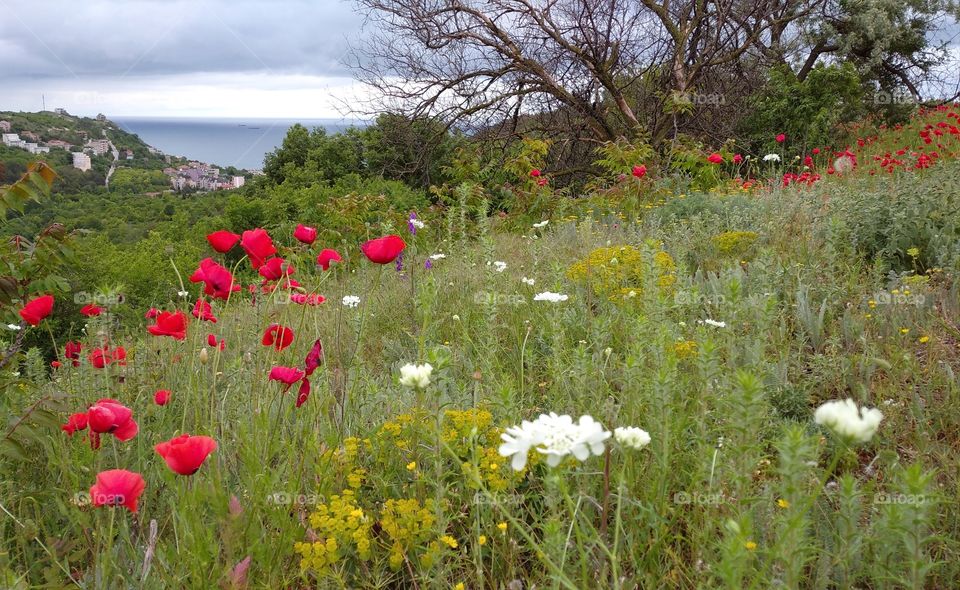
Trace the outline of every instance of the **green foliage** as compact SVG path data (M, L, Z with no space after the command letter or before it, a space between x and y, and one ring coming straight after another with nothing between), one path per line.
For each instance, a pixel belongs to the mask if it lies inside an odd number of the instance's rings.
M128 194L140 194L148 192L157 192L170 189L170 179L160 170L144 170L121 167L116 170L110 181L110 191Z
M831 200L837 223L831 227L830 239L839 245L846 243L867 260L878 260L885 268L897 271L912 270L922 273L933 267L956 267L960 260L960 193L957 180L960 162L953 160L939 164L940 170L925 174L908 174L883 182L877 182L869 179L854 180L825 187L827 197ZM912 256L907 251L915 248L918 256Z
M400 181L417 188L426 189L432 184L440 184L446 180L444 171L461 139L451 135L441 123L433 120L411 120L400 115L382 114L372 125L362 128L355 127L330 135L322 127L309 130L298 124L290 128L281 147L266 155L264 167L266 178L272 184L298 188L318 183L332 183L347 175L358 175L364 178L381 178Z
M745 108L749 114L741 123L738 151L760 154L781 153L785 147L774 140L778 133L786 134L788 141L786 149L791 153L843 142L837 135L837 126L841 123L849 122L862 115L862 88L855 68L849 64L814 67L802 82L787 67L769 70L767 84L752 97Z

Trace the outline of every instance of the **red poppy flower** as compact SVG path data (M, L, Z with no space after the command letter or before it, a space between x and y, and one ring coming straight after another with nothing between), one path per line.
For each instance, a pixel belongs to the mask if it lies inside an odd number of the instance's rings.
M308 353L305 360L305 365L306 375L312 375L315 370L323 363L323 352L321 340L317 339Z
M113 350L106 346L93 349L88 356L88 360L95 368L102 369L106 366L114 362L120 365L126 365L126 350L122 347L118 347ZM79 361L74 361L76 367L79 365Z
M135 437L138 431L138 425L132 417L132 410L111 399L102 399L88 409L88 424L92 432L113 434L118 440L127 441Z
M786 139L786 135L782 133L777 135L775 139L779 143L783 143Z
M186 330L187 320L185 314L180 311L173 312L163 311L157 316L155 325L148 326L148 332L155 336L169 336L178 340L184 340L186 337Z
M321 295L313 293L309 294L299 293L293 293L289 296L291 301L297 304L315 306L321 304L325 301L325 297Z
M294 333L292 329L283 326L279 324L271 324L264 333L262 339L263 346L274 346L279 351L289 346L294 341Z
M197 472L210 453L217 449L217 443L212 438L205 436L191 436L187 434L183 434L168 441L157 444L154 448L159 455L163 457L169 468L176 473L182 475L191 475Z
M396 235L389 235L376 239L367 241L361 245L361 249L364 255L372 262L379 264L391 264L405 248L406 245L402 238Z
M743 162L743 158L741 154L735 154L733 157L733 161L735 164L739 164Z
M168 390L156 390L154 397L154 401L156 405L163 406L167 404L171 396L171 392Z
M89 304L80 309L80 313L85 316L92 317L99 316L105 309L94 304Z
M71 360L74 367L80 366L79 360L82 349L82 345L80 342L70 341L65 344L64 351L64 357Z
M61 367L62 365L63 364L59 361L55 360L50 363L52 368L57 369Z
M156 317L159 313L159 311L155 308L151 308L146 312L144 317L148 319L152 319Z
M542 177L537 180L537 185L542 187L547 185L549 181L546 177Z
M647 170L645 165L637 165L632 167L632 175L637 178L642 178L646 175Z
M228 299L231 292L235 292L240 290L240 285L235 283L232 275L229 270L219 264L211 258L206 258L200 262L198 269L190 276L190 282L204 282L204 292L206 295L225 300Z
M208 334L207 343L208 341L208 346L216 348L218 347L221 351L225 349L225 340L220 338L219 342L217 338L214 334Z
M285 391L289 390L290 386L304 377L305 373L299 369L294 367L274 366L269 373L269 379L279 381L287 386L283 390Z
M81 431L86 429L88 424L88 417L87 413L75 413L70 415L66 424L61 425L61 429L71 437L76 431Z
M125 366L126 364L126 352L124 347L118 345L112 352L113 361L120 365Z
M335 249L323 249L317 257L317 264L325 271L329 270L330 264L333 262L342 262L342 257Z
M234 233L224 230L218 230L206 236L206 239L214 250L220 253L226 253L240 240L240 236Z
M296 403L297 408L301 407L307 400L309 396L311 388L310 381L306 378L304 378L301 383L298 392Z
M721 154L714 152L708 156L707 160L714 164L721 164L723 161L723 157Z
M252 267L258 269L264 262L268 258L276 253L276 249L268 233L263 228L257 228L253 230L248 230L243 233L240 242L243 249L249 257Z
M306 226L299 223L293 234L294 238L301 242L309 245L315 241L317 236L317 228Z
M295 273L294 267L288 263L283 258L277 257L273 257L266 261L259 268L259 274L268 280L278 280L285 276L291 275Z
M19 313L22 319L32 326L36 326L44 319L49 316L52 311L54 303L54 297L51 295L43 295L33 299L26 303Z
M541 174L541 170L537 169L532 169L529 174L531 177L536 178L540 177L542 173Z
M197 300L191 314L196 318L202 321L210 321L211 323L215 323L219 320L212 314L212 307L209 302L208 302L201 297Z
M133 513L137 513L137 505L139 498L146 486L144 479L140 474L122 469L116 469L101 472L96 475L96 482L90 489L91 502L95 506L123 506Z
M813 148L812 152L814 155L818 155L820 152L821 151L820 148Z

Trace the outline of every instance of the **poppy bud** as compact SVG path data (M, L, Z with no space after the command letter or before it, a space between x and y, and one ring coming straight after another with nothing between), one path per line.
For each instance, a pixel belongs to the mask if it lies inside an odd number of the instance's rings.
M205 347L203 348L202 348L199 354L199 359L201 364L206 365L208 361L208 352L206 347Z

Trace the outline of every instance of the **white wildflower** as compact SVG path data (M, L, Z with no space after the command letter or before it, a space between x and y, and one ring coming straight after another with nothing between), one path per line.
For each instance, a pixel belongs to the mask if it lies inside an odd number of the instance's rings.
M726 322L722 321L716 321L708 318L702 322L706 324L715 327L719 328L723 328L727 327Z
M552 467L558 465L565 457L572 455L582 462L592 455L600 456L604 450L604 442L612 435L590 416L583 416L575 423L570 415L541 414L534 422L524 421L520 426L508 427L501 437L504 442L498 449L500 456L511 457L511 465L514 470L520 471L525 467L529 450L533 448L547 456L546 463Z
M400 384L406 386L421 389L425 388L430 382L430 377L433 367L428 363L423 365L407 364L400 368Z
M343 305L349 308L355 308L359 306L361 300L359 296L352 295L348 295L343 297L342 302Z
M763 159L764 162L780 162L781 159L779 155L775 153L771 153L764 156Z
M410 224L419 229L423 229L425 226L424 222L418 219L414 218L410 218L409 220Z
M497 272L503 272L507 267L507 263L506 263L502 261L495 261L491 264L494 266L494 270ZM491 263L488 262L488 267Z
M13 331L18 331L22 329L21 325L15 324L9 324L8 323L7 328Z
M535 279L526 277L521 277L521 282L527 285L532 286L535 284Z
M430 256L428 257L432 260L440 260L446 258L446 255L442 253L438 253Z
M178 291L178 296L182 298L186 298L189 296L189 292L185 290L180 290L182 291Z
M625 447L638 450L650 443L651 439L649 433L642 429L637 427L616 427L613 434L616 441Z
M532 227L538 229L542 228L548 225L549 224L549 220L545 220L537 223L534 223Z
M827 402L818 407L814 416L816 423L827 427L839 436L863 443L868 442L876 432L883 417L882 413L876 408L858 408L851 398L843 400L836 400Z
M546 301L554 303L562 302L567 300L568 296L564 294L556 293L547 291L534 295L534 301Z

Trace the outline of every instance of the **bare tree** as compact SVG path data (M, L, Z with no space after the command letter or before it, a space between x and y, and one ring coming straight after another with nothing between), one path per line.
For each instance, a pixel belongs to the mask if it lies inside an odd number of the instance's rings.
M877 14L867 10L855 20L839 0L356 0L369 19L367 43L355 53L353 64L361 80L373 87L377 99L371 110L398 112L413 117L429 116L466 128L496 128L513 133L533 115L556 114L550 121L567 120L564 131L580 140L599 142L642 135L657 143L678 132L678 111L683 125L704 126L704 109L676 109L676 99L718 88L735 101L763 83L762 71L773 65L788 65L802 78L820 61L840 57L842 52L870 52L885 41L876 35L853 35L851 28ZM888 59L873 65L917 91L909 68L922 65ZM901 32L922 9L889 10L886 33ZM900 38L908 54L916 56L916 39ZM938 4L938 0L904 0L910 3Z

